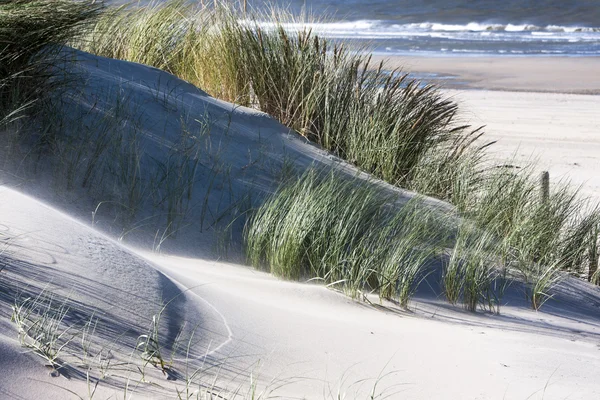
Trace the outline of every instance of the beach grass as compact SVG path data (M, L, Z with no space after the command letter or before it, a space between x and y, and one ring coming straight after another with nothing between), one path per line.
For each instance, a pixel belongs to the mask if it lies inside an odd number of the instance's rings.
M394 196L387 194L374 184L355 178L332 173L327 174L310 170L297 180L293 180L284 186L253 213L246 227L246 254L251 264L288 279L318 279L331 286L339 288L354 297L359 297L365 293L376 292L383 299L397 300L401 306L406 307L420 280L427 265L436 256L436 249L440 248L446 233L438 211L425 205L422 199L416 198L399 207Z
M547 195L542 194L537 180L529 169L513 170L502 168L494 168L485 175L481 185L476 188L474 206L465 214L479 226L495 235L502 242L499 252L504 258L504 265L519 274L523 280L531 285L531 292L529 296L533 308L537 309L540 303L537 299L540 295L547 298L550 289L567 273L582 276L595 256L594 251L598 238L596 234L600 221L596 205L579 195L578 188L572 188L567 182L555 184Z
M68 310L64 304L53 306L51 300L44 299L43 294L33 299L27 298L15 303L11 320L17 327L21 345L41 357L48 363L51 368L56 369L60 368L59 356L61 355L63 348L69 344L74 338L69 328L62 327L63 320Z
M402 205L376 185L340 174L324 174L311 170L298 178L290 180L253 212L246 225L246 255L251 264L287 279L318 279L357 298L366 293L377 293L381 299L393 299L405 308L421 280L428 264L435 260L446 260L442 272L442 291L451 304L462 302L469 311L481 309L499 312L506 277L524 281L531 306L536 310L552 296L551 291L568 273L582 274L589 263L595 259L596 230L600 222L597 211L586 211L588 203L578 198L577 192L566 185L559 186L545 199L540 197L535 183L528 174L493 170L484 176L489 186L482 186L470 201L475 206L467 212L461 213L428 206L418 197Z
M499 310L497 300L500 294L493 284L495 280L501 271L501 266L497 263L499 251L497 238L488 231L480 230L469 221L465 221L460 226L457 233L455 242L443 270L443 287L446 298L451 304L456 304L461 300L467 310L475 312L480 305L484 310L487 306L492 310Z

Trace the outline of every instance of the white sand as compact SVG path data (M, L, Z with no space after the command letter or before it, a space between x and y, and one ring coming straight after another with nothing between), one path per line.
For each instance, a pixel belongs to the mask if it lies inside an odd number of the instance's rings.
M3 273L3 287L26 287L33 292L43 286L78 301L77 310L85 317L95 310L102 319L97 332L103 342L110 342L110 334L132 330L122 342L128 345L156 310L160 297L178 295L177 285L188 288L177 307L167 315L176 325L201 323L190 363L226 363L219 373L224 380L244 381L248 373L258 374L261 384L274 388L286 383L276 392L288 397L321 398L324 391L335 393L340 390L350 398L363 398L379 378L378 389L394 393L391 398L432 399L462 398L509 399L591 399L600 395L600 384L595 377L600 364L597 345L600 332L600 297L597 291L580 282L570 281L563 292L541 314L528 310L517 291L507 297L514 306L504 306L502 316L467 313L424 295L414 300L411 313L398 311L390 305L383 309L356 302L319 286L280 281L266 274L239 266L189 259L149 256L171 280L165 280L146 263L111 241L70 218L13 191L5 189L0 192L1 215L7 236L13 237L11 257L23 261L10 263ZM65 398L66 393L52 384L86 394L85 378L50 378L41 359L18 348L15 329L3 319L0 341L2 369L11 373L0 374L0 387L3 398ZM150 366L147 380L155 384L137 384L145 390L138 398L165 398L171 384ZM118 392L118 377L125 374L114 370L115 378L100 385L100 399ZM185 359L178 356L174 368L184 372ZM115 356L127 360L127 352L114 349ZM169 338L167 323L162 334ZM125 269L116 270L122 262Z
M540 313L529 310L520 286L516 284L507 292L501 316L469 313L448 305L425 288L419 291L408 313L388 304L380 306L352 300L316 285L285 282L245 267L208 261L206 242L214 241L214 231L180 235L171 249L181 254L198 253L196 260L143 253L138 255L87 226L94 205L71 202L34 182L25 187L38 196L58 202L60 207L85 219L83 223L6 187L0 190L0 216L4 242L9 244L0 274L0 398L63 399L71 395L62 387L87 397L86 369L92 364L92 387L99 376L98 365L64 354L71 380L50 377L42 359L20 348L15 327L7 320L15 297L35 296L42 290L70 298L72 324L97 316L99 320L93 348L106 359L127 363L126 369L110 368L111 377L101 381L96 398L123 397L123 385L128 383L139 391L133 398L176 398L175 386L183 390L184 376L201 367L204 384L212 381L216 373L218 386L248 384L250 374L258 375L259 389L269 387L285 398L334 398L339 391L348 399L365 397L374 385L393 399L599 399L600 385L596 375L600 367L600 289L575 280L566 280ZM160 155L165 136L174 133L168 126L176 115L170 106L183 106L190 121L204 117L207 111L217 120L212 140L230 139L227 156L232 165L232 183L271 191L284 151L299 169L315 162L324 167L338 162L304 141L264 115L220 102L159 71L139 65L89 57L83 67L90 75L97 91L112 83L132 94L133 101L148 111L142 130L156 155ZM503 155L516 151L516 143L521 143L518 157L525 157L529 150L552 149L539 155L554 176L564 173L586 171L592 176L598 159L591 146L598 132L597 97L481 92L448 92L469 107L468 119L474 123L487 122L490 139L501 139L497 147ZM184 338L195 332L189 352L184 345L174 354L176 382L168 381L156 368L148 367L144 383L134 365L140 366L139 356L129 357L137 337L145 331L162 303L174 298L161 324L161 335L168 350L183 327ZM174 103L155 107L152 102L168 91ZM264 157L260 165L252 164L254 145ZM568 156L560 155L569 143L574 145ZM233 110L231 128L224 124ZM582 170L568 167L570 162L580 164ZM224 188L209 200L217 202Z
M598 303L594 314L571 321L567 310L555 304L544 314L523 309L515 293L515 306L503 309L503 316L476 315L447 307L444 303L422 298L412 303L412 313L401 312L391 306L381 310L355 302L321 287L279 281L265 274L231 265L184 259L162 257L154 259L170 277L188 287L203 285L193 291L212 303L226 316L234 338L221 351L249 354L261 359L265 378L301 376L315 380L289 385L286 389L318 399L325 381L335 394L340 383L349 397L364 398L378 376L382 377L377 389L393 391L393 398L432 399L526 399L593 398L600 395L600 385L594 378L595 366L600 366L597 341L600 330ZM585 290L579 295L598 296L598 292ZM370 379L361 385L351 386L361 379Z
M571 181L574 186L583 185L582 190L586 195L593 196L600 201L600 116L600 96L590 95L577 95L557 93L537 93L469 90L457 91L448 90L447 94L460 103L465 120L475 126L486 125L484 140L498 142L489 149L498 159L507 160L514 159L514 164L525 165L531 161L538 161L538 170L549 170L552 181Z

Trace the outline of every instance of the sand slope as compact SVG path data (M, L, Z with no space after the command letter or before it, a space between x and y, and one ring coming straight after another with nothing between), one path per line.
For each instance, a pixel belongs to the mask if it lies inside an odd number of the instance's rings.
M349 398L364 398L379 376L378 390L394 393L391 398L432 399L557 399L566 398L591 399L600 395L600 386L594 378L596 369L600 364L598 340L600 336L600 291L575 282L566 282L565 293L549 304L545 312L536 313L527 309L517 288L507 296L508 305L502 309L502 316L476 315L453 308L426 296L420 296L412 303L412 312L401 312L389 303L383 308L355 302L321 287L279 281L265 274L231 265L176 258L161 257L155 260L169 276L188 287L201 284L194 292L211 302L226 316L234 338L222 351L233 349L236 354L253 354L261 359L265 378L305 377L315 379L288 385L285 389L317 399L324 388L336 392L339 385ZM584 305L576 316L571 302ZM354 384L362 379L369 379L361 384Z
M188 83L160 70L139 64L99 57L73 50L67 50L68 57L77 61L65 65L71 79L77 77L75 86L68 88L58 104L66 120L50 121L58 127L58 136L66 138L60 146L66 147L64 159L23 170L23 160L29 153L18 154L12 173L17 173L22 179L18 183L32 193L85 219L91 219L93 213L96 227L112 235L146 247L155 247L169 224L174 232L160 248L164 251L197 256L216 255L220 230L239 214L259 203L265 194L274 191L285 176L303 171L310 167L327 170L334 167L355 176L359 171L311 143L264 113L215 99ZM82 146L92 142L89 151L92 155L68 153L73 143ZM409 193L390 186L383 186L403 197L411 197ZM166 192L182 193L172 198L160 198ZM240 233L242 227L238 223L232 231ZM72 171L73 177L66 181L66 172ZM135 176L137 180L131 183L125 177ZM92 171L91 178L86 179L87 170Z
M185 323L196 328L197 337L190 356L177 355L173 370L183 372L187 364L221 365L216 368L204 368L205 378L212 378L217 369L223 385L235 386L248 381L250 372L261 377L259 388L267 387L288 398L323 398L323 394L345 393L346 398L364 398L378 381L376 392L390 393L392 398L431 399L459 398L464 399L591 399L600 395L600 385L595 378L600 362L598 342L600 335L600 291L584 283L569 280L540 314L527 309L517 286L507 297L501 316L468 313L447 305L423 292L411 303L412 312L404 312L387 303L383 307L359 303L319 286L280 281L270 276L244 267L207 261L145 254L165 275L152 268L151 264L71 218L14 191L5 189L0 192L4 237L13 238L3 259L1 311L5 316L17 292L35 293L44 288L55 293L57 300L66 295L75 304L72 318L86 318L93 313L100 319L95 335L98 350L103 343L117 341L112 357L125 360L137 334L143 333L163 300L180 295L165 316L162 334L169 339ZM61 387L87 394L87 384L81 360L65 357L71 366L70 379L50 377L41 359L19 348L14 327L3 318L0 332L3 370L12 372L0 375L0 387L5 398L69 398ZM138 398L174 398L173 384L150 367L147 379L155 385L137 383ZM122 372L113 371L114 377L101 384L97 398L106 398L120 392Z
M105 236L61 213L33 199L7 188L0 188L0 217L2 221L2 237L5 248L1 258L3 269L0 275L0 364L3 371L11 371L0 375L0 398L51 399L65 399L72 395L59 387L75 391L83 397L101 376L101 365L107 366L106 379L109 383L98 392L99 398L107 398L115 393L123 395L123 387L134 368L120 369L117 364L132 362L142 364L139 354L131 356L138 336L148 332L152 319L166 302L172 300L162 318L161 332L166 348L170 347L181 330L186 330L185 321L193 321L197 324L213 316L210 310L203 310L171 281L151 267L148 263ZM50 378L46 362L29 349L19 347L17 326L10 323L11 305L22 303L27 298L43 298L55 310L65 303L67 310L63 325L70 327L64 338L75 335L74 341L60 354L58 362L64 365L58 378ZM199 349L209 348L213 335L208 331L198 336L197 344ZM81 347L85 333L92 339L86 352ZM84 333L79 329L92 319L93 327ZM149 375L160 376L149 366Z

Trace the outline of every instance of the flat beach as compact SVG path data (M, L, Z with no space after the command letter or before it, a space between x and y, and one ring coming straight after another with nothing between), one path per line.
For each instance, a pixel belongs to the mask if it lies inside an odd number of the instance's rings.
M477 127L485 125L483 141L497 142L489 149L498 159L523 166L531 161L537 161L537 169L550 171L552 181L568 181L577 186L582 185L582 192L600 199L600 177L597 172L600 168L600 72L600 57L396 57L389 59L389 65L412 73L438 75L439 79L433 81L445 88L445 93L461 105L461 116L465 122Z
M554 92L576 94L600 94L600 57L513 56L462 56L458 57L444 56L399 56L389 57L375 56L372 61L377 62L384 58L388 60L388 67L399 68L407 72L415 72L433 74L437 74L443 77L442 86L449 88L482 89L508 91Z

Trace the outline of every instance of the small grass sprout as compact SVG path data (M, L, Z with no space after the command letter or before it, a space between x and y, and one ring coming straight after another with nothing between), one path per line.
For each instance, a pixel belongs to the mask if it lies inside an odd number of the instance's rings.
M78 335L73 326L66 326L65 319L69 309L65 301L58 305L50 298L45 298L43 292L35 298L28 297L12 305L12 311L11 321L17 326L20 344L44 359L53 370L52 374L59 374L59 370L62 366L59 360L63 350Z

